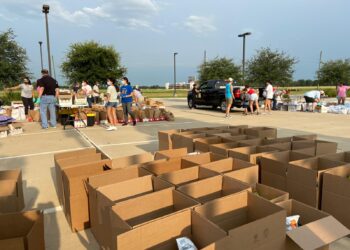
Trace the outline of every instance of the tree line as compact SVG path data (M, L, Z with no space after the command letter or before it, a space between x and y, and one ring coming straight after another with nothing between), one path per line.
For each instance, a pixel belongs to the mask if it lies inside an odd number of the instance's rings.
M262 48L256 52L255 55L246 62L245 82L253 86L259 86L263 84L268 80L281 86L313 86L317 85L324 86L335 85L341 82L346 83L350 83L350 59L340 60L332 60L323 62L320 68L316 73L316 80L302 79L297 81L293 80L294 67L298 60L284 52L267 48ZM69 49L61 66L62 72L71 84L77 81L87 80L91 82L104 82L109 76L117 79L126 74L127 70L121 63L121 57L114 47L102 45L94 41L85 42L72 44ZM14 31L10 29L0 34L0 89L19 83L24 76L31 76L27 66L28 60L26 50L17 43ZM205 81L211 79L224 79L228 77L233 77L238 83L243 84L242 73L242 65L236 64L232 58L221 57L223 58L215 58L199 65L198 69L199 81Z

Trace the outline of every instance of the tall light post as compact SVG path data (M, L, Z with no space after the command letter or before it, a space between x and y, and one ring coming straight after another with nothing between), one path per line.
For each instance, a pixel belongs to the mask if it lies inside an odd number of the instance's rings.
M242 65L242 78L244 83L245 79L245 46L246 36L252 35L251 34L251 32L247 32L243 33L237 36L239 37L243 37L243 50Z
M52 74L51 63L51 58L50 47L49 34L48 17L49 9L50 9L49 5L44 4L42 8L42 12L45 14L46 28L47 45L48 55L49 74Z
M43 63L42 48L42 43L44 42L40 41L37 43L39 43L40 49L40 55L41 65L41 69L43 69Z
M179 53L175 52L174 55L174 91L173 95L175 98L176 94L176 55Z

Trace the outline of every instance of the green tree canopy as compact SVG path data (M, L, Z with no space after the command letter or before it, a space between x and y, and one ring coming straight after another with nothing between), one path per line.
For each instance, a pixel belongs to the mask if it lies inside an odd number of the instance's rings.
M328 61L322 64L321 68L317 72L318 79L320 84L323 85L333 85L337 84L341 82L349 83L350 79L350 59L345 59L347 60L334 60Z
M26 50L19 45L15 40L15 35L12 29L10 29L0 34L0 88L12 86L19 83L23 77L27 75L28 71L26 65L28 59L26 54Z
M104 82L108 77L119 78L126 73L126 68L121 66L120 57L119 53L111 46L104 46L97 43L98 42L90 41L89 42L79 43L72 44L61 67L64 74L69 80L72 83L78 81L87 80L91 82L100 81Z
M297 61L295 58L291 57L284 52L273 51L269 48L263 48L258 50L256 55L248 61L247 66L247 79L251 82L257 84L262 84L269 80L273 82L282 83L287 83L292 81L294 70L294 66Z
M229 59L224 57L225 58L216 58L200 65L198 73L199 73L199 77L200 81L205 81L213 79L226 79L230 77L231 77L236 80L240 80L241 78L240 67L236 65L233 61L233 59Z

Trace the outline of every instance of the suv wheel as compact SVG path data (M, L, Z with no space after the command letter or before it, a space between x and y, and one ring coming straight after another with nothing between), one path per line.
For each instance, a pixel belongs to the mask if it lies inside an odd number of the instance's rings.
M188 106L190 109L195 108L196 108L196 107L192 98L188 99Z
M222 112L226 112L226 101L224 100L222 100L220 106L220 108Z

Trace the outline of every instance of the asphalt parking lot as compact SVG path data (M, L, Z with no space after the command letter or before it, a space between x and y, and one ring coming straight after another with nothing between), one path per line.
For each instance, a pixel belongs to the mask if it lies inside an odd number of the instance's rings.
M169 99L163 100L168 108L174 113L176 121L172 122L162 122L140 123L135 127L118 127L117 131L110 132L99 126L77 130L73 129L64 130L60 127L42 131L38 123L25 123L25 133L21 135L0 139L0 170L19 168L22 169L24 184L24 192L26 209L38 208L45 210L45 233L46 249L99 249L94 237L89 230L77 233L72 233L60 208L55 189L55 178L53 157L55 153L95 146L99 148L109 156L113 158L149 151L156 151L158 147L157 138L157 131L178 128L184 128L226 125L234 125L245 124L253 126L267 126L278 127L278 137L310 133L316 133L322 139L338 142L338 151L350 151L350 137L349 128L350 116L344 115L291 112L283 112L277 111L269 115L242 116L241 111L234 111L232 119L224 119L224 114L219 111L214 111L210 109L197 109L189 110L185 99ZM350 249L350 239L347 238L333 244L331 250Z

